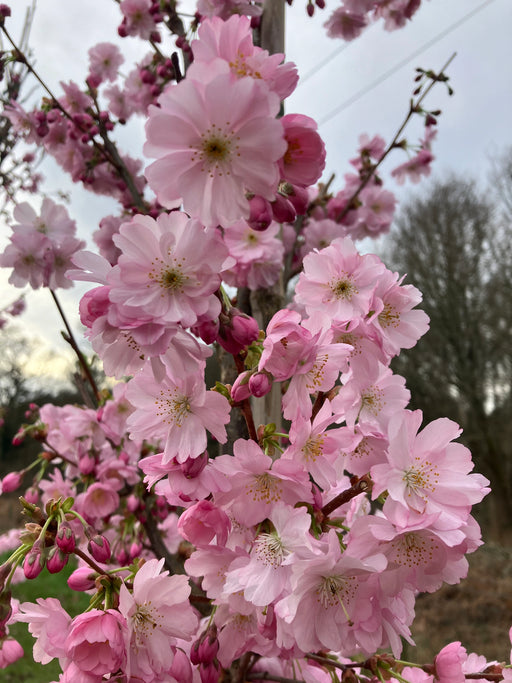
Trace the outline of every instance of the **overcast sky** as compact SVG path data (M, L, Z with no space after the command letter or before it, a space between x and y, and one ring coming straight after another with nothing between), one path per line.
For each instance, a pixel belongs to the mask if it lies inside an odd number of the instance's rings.
M294 0L294 6L287 8L286 43L287 58L297 64L301 77L306 77L286 103L287 112L304 113L322 122L319 129L328 150L325 177L336 172L335 188L341 187L343 175L351 170L347 160L354 157L360 133L379 134L390 140L406 114L412 90L415 66L438 71L454 51L458 54L448 70L455 95L449 99L442 84L436 86L425 103L427 107L444 111L439 121L439 133L433 149L436 159L433 172L440 174L450 170L484 178L489 168L489 158L512 144L510 103L512 95L512 0L423 0L421 8L405 29L388 33L379 21L352 43L329 39L322 25L338 3L328 0L326 10L317 10L313 19L306 17L304 1ZM146 53L141 41L131 38L119 40L116 34L120 13L114 0L39 0L31 35L37 68L58 95L58 81L75 80L80 83L87 73L87 51L95 43L105 41L116 42L135 59ZM44 188L52 192L63 188L72 190L71 216L77 221L81 237L88 239L103 215L117 212L116 202L98 198L71 185L55 164L49 163L45 170L48 179ZM31 334L49 339L54 348L66 348L59 334L49 331L60 329L57 317L50 305L48 292L40 291L28 295L29 310L24 319ZM143 140L142 120L123 132L121 146L135 156L139 155ZM15 0L11 5L13 15L7 25L14 36L19 36L28 0ZM73 321L77 322L77 294L65 291L61 295ZM6 303L15 298L18 291L5 286L9 273L0 271L0 290ZM389 170L406 160L406 155L398 151L386 162ZM420 123L405 133L413 143L421 134ZM403 196L412 188L399 189L390 181L389 188ZM4 247L8 230L4 227L0 236L0 250ZM190 9L190 2L184 2L181 7ZM36 198L29 200L37 207Z

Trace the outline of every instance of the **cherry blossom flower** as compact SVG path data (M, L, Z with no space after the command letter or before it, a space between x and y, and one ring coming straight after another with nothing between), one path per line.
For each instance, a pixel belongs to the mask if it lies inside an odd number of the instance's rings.
M90 63L90 72L101 81L115 81L117 77L119 68L124 61L124 59L118 47L112 43L105 42L96 44L88 52Z
M175 458L180 462L184 462L190 457L197 457L203 453L207 445L207 429L219 442L224 443L227 437L224 425L229 422L230 407L226 398L216 391L207 391L201 376L196 375L174 378L167 375L160 381L156 380L150 366L146 365L129 383L126 395L136 410L128 417L127 424L132 438L146 438L154 440L162 440L164 444L164 464Z
M232 74L237 78L249 77L259 80L263 80L269 89L278 95L280 100L286 99L294 90L298 81L297 69L293 63L286 63L282 64L284 55L280 53L269 54L268 51L254 45L250 21L247 17L234 14L225 22L216 17L202 22L198 31L198 40L192 41L191 46L194 56L194 69L203 62L209 63L216 58L220 58L228 63Z
M28 623L29 632L36 638L33 648L33 656L35 661L45 664L57 657L62 665L68 659L64 643L64 637L68 632L72 619L62 606L59 600L55 598L38 598L36 604L27 602L21 604L14 620Z
M149 560L138 570L133 581L133 592L129 591L125 584L121 584L119 610L127 622L127 630L126 647L128 655L128 671L141 672L144 679L169 669L173 659L172 647L177 644L177 639L190 640L197 627L197 617L188 601L190 590L187 577L180 575L169 576L167 571L162 572L164 560Z
M65 641L66 655L79 670L91 675L99 676L115 672L124 665L126 656L125 645L125 638L126 622L117 610L110 609L105 611L94 609L75 617L69 627L69 632Z
M159 201L167 207L182 198L185 211L201 220L206 226L227 225L243 217L248 219L250 211L246 190L270 200L274 198L279 178L277 162L287 150L281 123L275 117L279 109L279 97L267 90L263 83L247 77L233 81L227 63L217 59L197 73L194 79L186 78L177 85L168 87L159 98L160 108L150 107L146 128L147 140L144 149L146 155L159 158L146 169L146 176Z
M461 432L459 425L446 418L440 418L428 424L421 432L417 433L422 420L422 412L418 411L402 411L390 420L388 432L389 436L388 463L374 465L370 471L374 484L372 496L377 497L386 489L392 499L420 513L438 513L452 520L466 521L472 504L479 503L489 491L487 479L480 474L470 473L473 467L469 450L461 444L452 442Z
M168 215L162 213L156 221L148 216L137 216L130 222L122 225L114 242L121 251L117 264L107 277L111 285L109 300L135 309L140 308L144 317L151 315L153 323L180 323L184 326L194 325L199 317L217 318L222 306L214 293L220 287L222 265L228 253L218 233L214 231L205 232L203 226L196 220L191 220L182 212L173 212Z
M342 6L334 10L327 22L324 23L324 26L327 30L327 35L331 38L336 38L340 37L348 41L352 40L359 36L367 25L368 21L364 14L357 13L353 12Z
M295 300L304 306L309 314L316 310L321 310L333 320L347 322L356 317L363 317L369 314L372 297L378 278L385 269L379 258L370 254L360 255L349 238L335 239L328 247L316 253L308 253L304 259L304 271L300 276L296 288Z
M317 123L309 117L299 114L287 114L281 118L284 129L285 138L288 146L283 158L279 162L282 178L292 184L306 187L313 184L320 178L325 165L325 146L317 130Z
M295 509L278 501L269 514L269 518L274 528L269 532L260 533L256 538L250 556L239 558L233 562L226 576L225 592L229 594L242 590L246 600L257 606L265 606L279 598L289 583L293 563L307 552L313 552L309 531L312 519L304 508Z

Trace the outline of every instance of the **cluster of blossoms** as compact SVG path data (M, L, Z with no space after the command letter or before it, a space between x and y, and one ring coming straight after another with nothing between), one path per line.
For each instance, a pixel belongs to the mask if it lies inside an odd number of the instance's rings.
M0 256L0 266L14 268L8 281L15 286L22 287L29 283L34 290L42 286L53 288L69 288L72 284L64 274L72 266L71 257L85 246L84 242L76 238L76 225L62 205L58 205L46 197L43 201L39 216L28 203L18 204L14 210L14 218L17 222L12 225L12 233L9 244Z
M480 530L470 511L489 492L487 479L476 473L457 424L444 417L422 427L422 411L410 411L405 380L390 370L391 359L413 346L428 329L428 316L417 308L422 294L372 254L361 255L352 241L388 230L396 201L374 175L388 151L382 138L362 137L354 173L337 196L315 187L325 166L325 150L314 120L297 113L279 117L281 101L290 95L298 81L295 66L253 44L250 17L258 12L257 4L221 1L199 4L197 39L181 43L189 68L182 79L176 61L149 57L121 87L109 85L110 113L99 109L93 91L116 80L122 57L115 47L102 43L91 50L87 92L70 83L61 101L30 115L12 104L10 121L62 160L73 179L119 200L123 214L104 218L94 238L102 255L84 251L65 210L46 198L38 217L28 204L17 205L11 243L0 257L15 286L67 287L74 278L97 284L80 301L81 320L106 373L119 381L111 392L94 390L96 407L34 405L16 440L31 436L40 443L39 472L21 502L29 519L9 559L0 568L0 668L22 655L8 628L14 622L26 622L35 640L33 659L43 664L57 658L62 669L59 682L217 683L237 671L238 680L288 678L314 683L332 682L332 664L343 671L343 680L457 681L490 667L506 681L510 672L451 643L438 654L431 668L404 668L399 660L403 640L410 642L416 594L459 582L467 573L467 556L481 544ZM71 589L92 595L88 611L71 616L56 597L18 604L9 589L20 575L34 580L44 571L59 573L73 556L80 563L67 581ZM122 0L119 33L159 42L158 29L176 13L170 2ZM140 176L140 163L111 152L112 113L121 121L135 112L147 115L145 154L154 159ZM283 277L295 287L288 308L275 307L269 322L258 320L243 290L266 294ZM343 12L374 13L398 24L416 10L420 2L345 1ZM234 362L235 374L209 390L204 379L215 342ZM3 491L14 491L22 485L26 470L4 476ZM157 197L150 202L142 197L146 182ZM420 172L410 167L395 171L398 178ZM432 119L421 148L430 150ZM228 295L223 284L240 288L236 300Z
M401 28L412 18L421 5L421 0L342 0L341 6L334 10L329 19L325 24L328 35L332 38L340 37L348 41L355 39L373 22L382 19L386 30L391 31Z

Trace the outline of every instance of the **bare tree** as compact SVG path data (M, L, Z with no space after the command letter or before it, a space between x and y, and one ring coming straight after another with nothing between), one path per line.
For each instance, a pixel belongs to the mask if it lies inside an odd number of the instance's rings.
M431 317L430 330L414 349L396 359L395 370L405 376L413 397L423 409L426 421L446 414L464 427L463 441L471 448L478 469L490 479L494 494L488 500L495 508L485 510L490 532L496 539L512 531L512 429L511 425L512 317L511 292L512 262L512 224L500 218L499 204L490 191L483 193L473 182L457 176L433 184L427 194L412 199L404 208L388 241L388 260L393 267L407 274L407 280L423 291L425 312ZM502 207L505 210L505 196L500 192Z

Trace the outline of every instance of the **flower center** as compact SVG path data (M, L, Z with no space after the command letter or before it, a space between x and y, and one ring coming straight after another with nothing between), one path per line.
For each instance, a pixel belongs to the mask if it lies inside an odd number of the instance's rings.
M326 609L333 607L341 606L349 624L353 624L351 620L344 602L350 601L355 594L355 587L353 584L353 577L348 577L337 575L334 576L322 577L320 585L317 590L318 599L323 607Z
M384 306L383 310L378 316L379 324L384 328L391 326L397 328L400 322L400 316L398 312L387 302Z
M230 150L230 144L228 140L219 136L213 136L203 141L202 145L202 149L207 159L212 162L224 161L229 156Z
M269 565L275 568L280 567L286 554L282 539L275 533L263 533L258 536L255 543L257 556L264 564Z
M309 463L314 462L318 459L317 458L323 454L323 450L324 438L322 435L317 435L317 436L309 438L302 448L302 452L304 456L304 460Z
M162 625L158 619L158 612L149 608L145 605L137 605L137 609L131 618L133 629L135 633L137 643L140 644L141 641L151 637L155 629Z
M345 300L350 300L354 294L357 294L358 290L354 284L348 276L335 280L333 279L330 284L330 288L336 300L344 299Z
M247 76L251 77L255 79L261 79L262 77L260 72L254 70L247 64L246 59L244 54L239 52L234 60L229 62L229 66L232 72L239 78Z
M189 397L181 395L176 390L171 396L167 395L162 390L160 398L156 400L157 410L157 415L163 419L163 421L169 424L173 424L178 427L181 427L192 411Z
M439 480L439 473L430 461L427 461L418 467L412 466L408 469L404 471L402 479L405 483L408 497L414 494L421 498L426 504L427 500L427 492L433 493ZM415 459L420 460L417 456Z
M247 491L248 495L252 495L253 500L255 501L267 503L280 501L282 494L282 490L281 481L277 478L266 472L252 478L250 483L247 487Z

